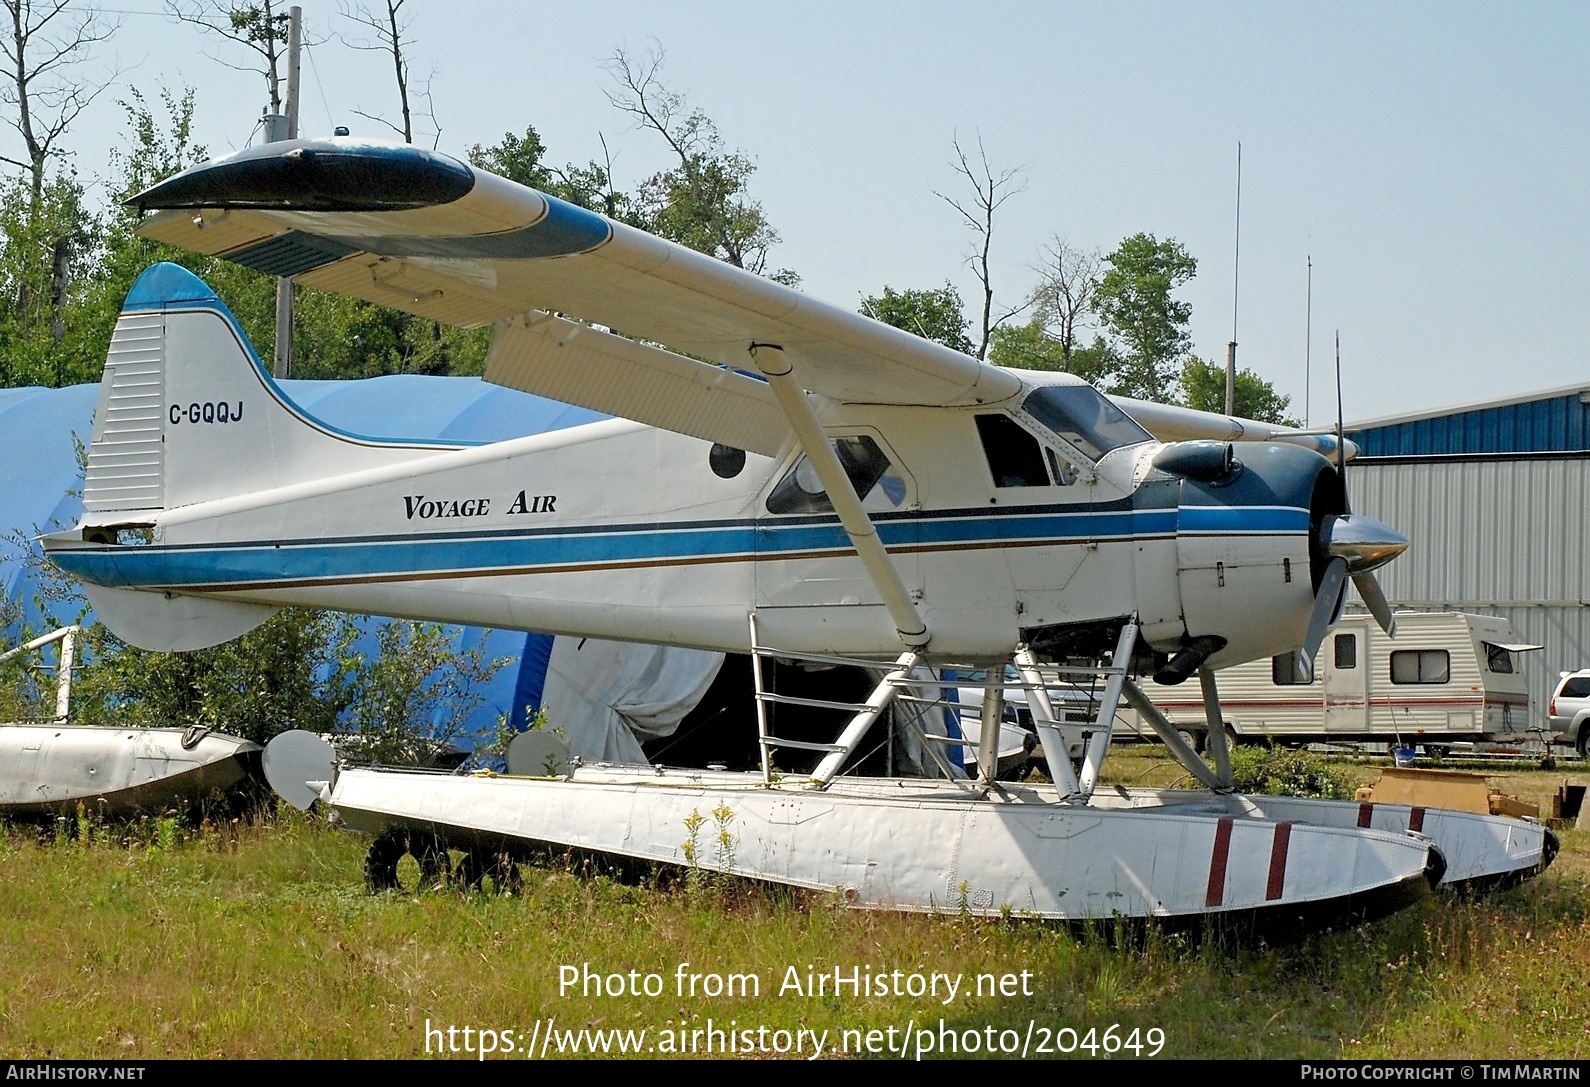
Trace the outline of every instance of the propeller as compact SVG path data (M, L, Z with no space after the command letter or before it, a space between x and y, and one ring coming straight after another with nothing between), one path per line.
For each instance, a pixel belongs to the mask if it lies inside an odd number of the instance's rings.
M1328 629L1338 619L1345 597L1345 580L1349 578L1380 627L1390 636L1395 638L1395 618L1373 572L1400 554L1408 547L1408 540L1394 529L1374 519L1351 513L1347 495L1341 385L1339 330L1336 336L1336 369L1338 405L1336 467L1340 513L1323 512L1318 521L1315 553L1318 576L1315 601L1298 661L1304 673L1311 678L1315 659Z

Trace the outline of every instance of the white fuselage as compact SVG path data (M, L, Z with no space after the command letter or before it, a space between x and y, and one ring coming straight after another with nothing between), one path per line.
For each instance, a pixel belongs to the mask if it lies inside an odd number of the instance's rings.
M888 657L900 651L898 630L847 533L793 439L775 457L745 452L629 421L612 420L494 444L462 448L346 435L301 413L265 374L229 313L207 301L125 311L112 341L86 476L84 524L45 540L52 559L85 581L97 612L127 639L152 648L191 648L236 636L277 606L300 605L583 636L743 652L755 613L761 644L792 652ZM1324 458L1291 446L1249 444L1235 469L1208 483L1152 465L1164 447L1072 376L1023 374L1018 394L997 404L946 408L811 401L941 660L1005 660L1020 642L1037 644L1137 617L1148 646L1167 653L1208 634L1224 641L1216 666L1296 648L1313 604L1310 564L1311 503ZM1109 649L1115 635L1101 634L1077 650Z
M709 468L709 443L617 420L487 446L420 455L382 466L165 510L154 520L153 547L125 548L109 584L276 605L295 604L587 636L743 651L749 643L748 614L755 609L764 642L794 652L887 654L898 645L890 619L833 514L772 514L766 496L797 460L794 450L781 460L749 454L739 475L722 479ZM1223 633L1248 651L1277 652L1296 642L1310 602L1305 532L1176 533L1176 508L1131 509L1134 477L1143 477L1155 444L1118 449L1103 459L1093 480L1047 487L995 487L975 438L970 410L875 408L834 412L830 434L870 434L888 453L905 492L871 515L933 635L932 652L950 659L1004 659L1026 630L1140 615L1150 643L1170 649L1186 629L1184 594L1226 619L1222 596L1252 621ZM1288 581L1281 568L1287 557L1300 573Z

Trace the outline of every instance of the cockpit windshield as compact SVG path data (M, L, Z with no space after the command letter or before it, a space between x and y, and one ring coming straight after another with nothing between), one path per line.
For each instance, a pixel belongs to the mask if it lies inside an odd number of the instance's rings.
M1023 410L1057 435L1067 440L1095 461L1116 448L1152 440L1151 435L1110 401L1089 385L1061 385L1041 387L1032 392L1023 404Z

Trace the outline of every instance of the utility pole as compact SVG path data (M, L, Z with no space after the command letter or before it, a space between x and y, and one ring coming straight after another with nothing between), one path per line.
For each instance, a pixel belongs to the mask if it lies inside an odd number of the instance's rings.
M278 126L268 126L267 142L296 139L298 135L301 29L301 6L292 6L289 10L289 28L287 90L284 116ZM290 277L282 276L277 279L275 342L273 376L279 379L289 377L292 352L294 317L293 283ZM270 131L270 127L286 130L278 135Z

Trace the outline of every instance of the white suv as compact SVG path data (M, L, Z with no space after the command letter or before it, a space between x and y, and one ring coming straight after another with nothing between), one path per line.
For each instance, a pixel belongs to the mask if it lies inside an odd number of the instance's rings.
M1578 671L1563 673L1549 703L1550 731L1557 742L1573 745L1580 757L1590 756L1590 668Z

